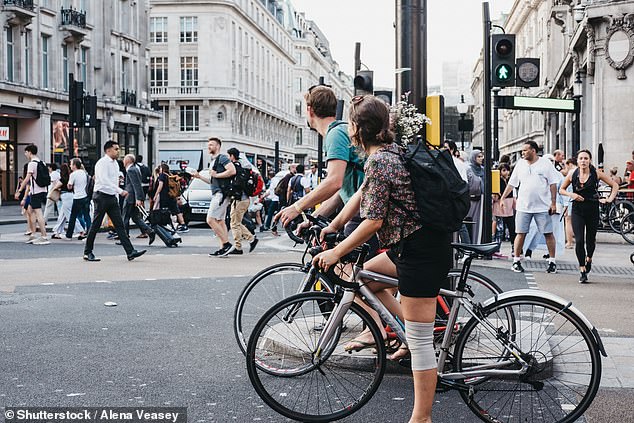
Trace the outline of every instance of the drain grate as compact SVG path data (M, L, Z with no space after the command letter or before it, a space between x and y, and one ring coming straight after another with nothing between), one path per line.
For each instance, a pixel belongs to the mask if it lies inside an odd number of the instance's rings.
M592 272L596 274L634 276L634 266L625 267L615 266L596 265L592 267ZM547 266L547 261L529 261L527 260L522 262L523 266L527 269L534 270L546 270ZM557 262L557 270L561 271L578 273L578 267L576 263L563 263Z

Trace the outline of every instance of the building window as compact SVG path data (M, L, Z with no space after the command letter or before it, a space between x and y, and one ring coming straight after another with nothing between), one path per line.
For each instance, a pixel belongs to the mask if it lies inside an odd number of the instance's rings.
M169 106L160 106L161 117L159 123L159 130L162 131L169 131Z
M129 69L128 71L129 63L129 59L127 58L122 58L121 67L121 90L125 92L128 88L128 77Z
M46 35L41 35L42 44L42 88L49 88L49 40L50 37Z
M68 76L69 72L68 61L68 47L65 43L63 46L62 44L62 53L63 75L62 77L63 81L63 85L64 91L68 92Z
M167 43L168 39L168 32L167 25L168 17L154 17L150 19L150 42L157 43Z
M184 106L180 106L180 132L190 132L199 131L199 106L191 105Z
M87 66L88 56L88 49L84 47L81 47L81 53L80 58L79 69L82 80L84 84L84 88L87 92L89 87L88 82Z
M150 60L150 82L151 90L153 94L167 94L168 78L168 57L152 57Z
M217 112L217 119L219 122L223 122L225 119L225 114L224 110L221 110Z
M193 93L197 92L198 80L198 58L195 56L186 56L181 58L181 93Z
M31 31L25 31L24 37L25 53L25 84L30 86L31 80L31 41L30 39L31 35Z
M296 145L302 145L303 143L303 133L302 128L298 128L296 134Z
M180 17L180 43L193 43L198 41L198 34L197 30L198 26L198 22L197 17Z
M6 27L6 51L7 69L6 67L7 80L12 82L14 79L14 50L13 31L13 27Z

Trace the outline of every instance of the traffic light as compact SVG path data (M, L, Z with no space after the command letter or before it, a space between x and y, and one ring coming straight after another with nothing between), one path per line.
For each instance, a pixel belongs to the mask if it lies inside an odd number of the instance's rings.
M373 95L373 71L367 70L359 70L356 74L354 81L354 95Z
M97 96L84 96L83 119L83 127L92 127L97 128Z
M540 59L534 58L517 58L516 65L516 86L521 87L538 87L540 84Z
M82 126L83 116L83 82L79 81L72 80L69 89L69 117L70 123L72 127L77 127Z
M393 105L392 104L392 91L384 90L376 90L378 91L374 91L374 96L382 100L389 106Z
M492 80L491 87L510 87L515 86L515 34L494 34L492 37L492 58L491 62Z

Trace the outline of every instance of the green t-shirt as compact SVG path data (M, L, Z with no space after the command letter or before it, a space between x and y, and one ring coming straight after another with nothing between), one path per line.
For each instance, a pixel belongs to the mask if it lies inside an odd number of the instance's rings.
M340 196L344 204L348 202L362 184L364 179L363 167L365 160L361 159L352 145L348 133L348 124L341 121L334 121L329 126L325 139L326 161L334 159L346 161L348 163L345 171L344 178L340 192Z

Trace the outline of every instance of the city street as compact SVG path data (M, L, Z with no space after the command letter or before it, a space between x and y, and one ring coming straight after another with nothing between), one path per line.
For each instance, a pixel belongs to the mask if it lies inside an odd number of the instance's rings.
M300 253L285 236L278 238L266 233L253 254L222 259L208 257L207 253L216 245L208 229L199 225L183 236L183 247L168 250L157 240L146 255L132 262L125 260L122 249L100 235L95 251L103 260L99 263L86 263L81 260L83 243L58 241L48 246L31 246L23 243L23 225L0 225L0 248L2 252L0 286L0 318L3 323L0 345L0 406L92 406L172 405L188 407L189 422L284 421L281 417L264 405L251 386L246 373L244 359L236 344L231 325L234 304L242 287L257 270L278 262L300 260ZM510 272L507 261L495 260L491 262L479 262L476 270L489 276L505 290L533 286L531 273L537 286L572 300L600 329L610 357L604 360L603 387L587 415L587 422L632 422L634 392L632 351L634 332L628 324L632 307L626 303L634 291L633 277L600 276L595 283L581 287L576 281L577 275L571 272L548 275L536 269L526 275ZM407 374L387 374L373 400L345 422L403 422L407 420L413 400L411 379ZM474 417L456 392L437 394L433 420L438 422L475 421ZM619 246L600 245L599 251ZM104 306L109 302L117 303L112 307Z

